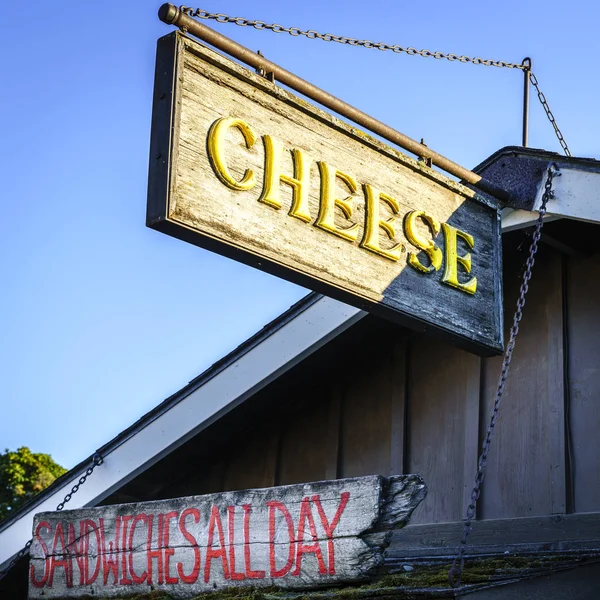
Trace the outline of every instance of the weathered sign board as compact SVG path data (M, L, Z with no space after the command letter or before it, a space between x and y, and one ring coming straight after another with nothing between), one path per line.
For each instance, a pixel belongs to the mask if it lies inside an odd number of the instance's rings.
M418 330L434 330L467 349L486 355L502 351L500 215L495 201L453 181L421 163L406 156L241 66L177 32L159 39L153 110L147 223L150 227L290 280Z
M414 509L425 496L425 484L416 474L386 478L377 476L224 493L151 502L37 514L34 521L31 551L29 598L106 597L163 590L176 597L189 598L205 591L239 586L297 588L321 587L361 580L368 577L383 563L383 552L389 540L389 532L405 525Z

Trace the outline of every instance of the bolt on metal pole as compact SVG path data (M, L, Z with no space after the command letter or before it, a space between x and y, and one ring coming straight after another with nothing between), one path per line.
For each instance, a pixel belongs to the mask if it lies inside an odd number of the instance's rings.
M527 57L522 60L524 79L523 110L523 119L522 142L522 147L528 147L529 121L529 111L530 79L530 75L532 67L532 62L531 58Z
M510 193L491 182L484 179L479 175L463 167L431 149L381 122L274 63L192 18L171 3L165 3L160 8L158 14L161 21L178 27L252 67L271 73L277 81L366 128L418 156L431 160L432 164L498 198L505 201L510 201Z

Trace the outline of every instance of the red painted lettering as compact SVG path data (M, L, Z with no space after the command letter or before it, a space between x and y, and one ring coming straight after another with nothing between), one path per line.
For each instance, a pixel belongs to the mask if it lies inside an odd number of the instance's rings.
M161 512L158 515L158 520L157 535L158 537L156 550L151 550L152 546L152 533L153 515L148 515L148 531L147 546L148 576L147 581L148 585L152 585L152 560L157 559L158 584L164 584L164 567L162 547L163 547L163 524L164 516Z
M48 579L48 587L52 587L55 569L61 566L64 570L66 587L72 587L72 559L67 555L66 551L63 524L60 521L57 525L53 541L52 554L50 564L50 571ZM64 557L61 559L57 558L60 556Z
M301 566L303 555L309 553L314 554L317 560L319 573L323 575L327 573L323 559L321 549L318 540L315 523L312 514L309 497L305 497L302 501L300 511L297 541L296 567L292 574L294 576L299 576L301 571ZM305 523L309 523L308 524L314 544L303 544L304 539Z
M350 492L342 492L340 502L331 524L329 524L318 495L313 496L312 500L316 507L323 527L328 539L328 559L329 575L335 575L335 562L334 551L333 534L335 529L339 523L342 514L346 506L350 496Z
M85 541L84 556L85 554L84 567L84 579L85 585L89 585L95 581L100 571L101 559L99 555L101 546L100 537L98 528L93 520L85 519L81 525L81 530ZM96 539L96 553L94 572L90 577L89 563L90 549L90 535L92 531L95 535Z
M48 549L40 534L41 529L46 529L51 534L51 527L49 523L44 520L37 525L34 536L42 548L45 559L44 564L44 573L41 579L37 580L35 576L35 568L33 563L30 564L30 580L34 587L39 588L43 587L48 580L50 563Z
M128 570L127 559L128 555L127 550L127 533L128 523L133 517L129 515L121 517L122 531L122 541L121 546L122 550L121 563L121 570L122 574L121 578L119 582L122 585L130 585L133 583L131 579L128 578Z
M121 519L117 515L115 522L115 531L114 540L109 540L107 550L106 539L106 535L103 518L99 518L99 526L100 544L102 559L102 564L104 585L106 585L111 571L113 576L113 584L116 585L118 580L118 559L120 535Z
M283 503L276 501L267 501L267 505L269 509L269 543L270 565L270 576L273 578L279 578L285 576L290 570L293 565L295 556L295 537L293 520L288 510ZM281 569L276 569L275 550L275 511L278 510L283 516L288 528L289 549L288 560L285 566Z
M235 531L234 527L235 515L235 506L228 506L227 510L228 512L228 527L229 549L229 562L230 576L232 580L244 580L246 576L242 573L235 572Z
M210 578L211 562L213 558L221 557L223 571L225 579L230 579L226 550L225 546L223 529L218 507L213 505L211 513L208 530L207 552L206 553L204 579L207 583ZM220 548L216 550L212 547L214 536L214 530L215 526L217 527L219 539Z
M250 579L264 579L265 575L265 571L251 571L251 557L250 534L250 523L251 505L246 504L243 505L244 515L244 552L246 576Z
M84 573L85 562L84 557L85 547L85 543L83 535L84 531L84 522L80 521L80 532L79 536L75 536L75 528L74 523L68 523L68 532L67 536L68 544L67 548L70 555L75 557L79 572L79 585L83 585L85 580Z
M133 567L133 542L136 525L142 522L147 525L148 521L148 516L142 513L136 515L132 521L129 533L128 545L127 547L129 554L129 572L135 584L140 584L144 582L148 576L147 571L143 571L142 575L137 575Z
M179 527L180 531L184 537L192 546L194 554L194 563L192 571L189 575L185 575L183 571L183 565L181 562L177 563L177 571L181 580L185 583L192 584L196 582L199 574L200 566L200 550L199 550L196 538L186 529L185 520L188 516L192 516L196 524L198 524L200 520L200 513L198 509L194 508L187 508L182 513L179 519Z
M179 518L179 513L175 511L170 511L164 515L164 532L163 536L165 564L164 570L165 572L165 583L170 584L175 584L179 583L179 578L170 576L170 558L175 554L175 549L169 547L169 536L170 534L169 529L170 521Z

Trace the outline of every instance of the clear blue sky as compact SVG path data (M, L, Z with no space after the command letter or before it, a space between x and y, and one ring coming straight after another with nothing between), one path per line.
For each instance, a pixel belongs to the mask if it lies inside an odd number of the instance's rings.
M34 0L4 11L0 44L2 91L0 98L1 233L0 238L1 315L0 358L1 377L0 450L25 445L38 452L48 452L67 468L73 466L230 350L307 292L303 289L150 230L144 226L152 90L156 39L173 30L156 19L159 3L145 1L50 3ZM574 155L599 157L598 4L592 0L568 4L536 1L481 2L315 1L296 2L204 0L204 9L359 38L516 62L531 55L535 71ZM469 168L501 147L520 143L522 76L520 72L366 50L213 23L218 30L364 110ZM531 146L560 151L554 133L536 99L532 97Z

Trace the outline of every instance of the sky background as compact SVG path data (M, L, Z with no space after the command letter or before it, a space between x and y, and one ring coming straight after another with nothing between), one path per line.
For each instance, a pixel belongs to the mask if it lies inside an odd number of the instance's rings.
M0 239L0 400L0 450L27 445L34 451L49 453L62 465L71 468L307 293L304 289L146 228L145 213L152 94L156 40L174 30L155 17L160 3L150 1L50 3L33 0L3 11L0 42L0 200L2 207ZM359 38L519 63L531 55L535 72L574 156L600 157L599 79L597 62L600 13L597 2L508 1L502 2L303 1L298 2L203 0L205 10ZM345 46L211 22L214 28L330 92L470 169L501 147L521 144L522 75L520 71L470 65ZM561 151L535 94L532 98L530 146Z

